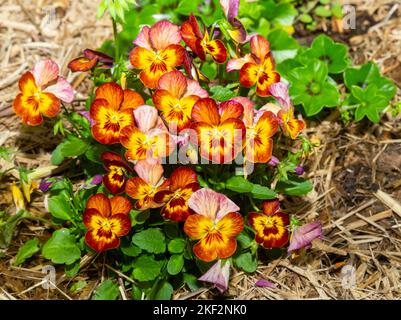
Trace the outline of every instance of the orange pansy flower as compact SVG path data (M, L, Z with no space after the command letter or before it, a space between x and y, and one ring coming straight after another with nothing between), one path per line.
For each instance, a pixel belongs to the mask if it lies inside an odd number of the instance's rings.
M90 109L90 116L95 122L92 128L93 137L99 142L103 144L111 144L118 143L121 131L125 128L134 124L133 111L135 109L139 106L144 104L143 98L136 92L128 89L124 90L117 84L113 82L103 84L96 89L95 99L92 103Z
M184 231L192 240L199 240L193 247L193 251L198 258L204 261L209 262L218 259L224 259L233 255L237 247L236 236L243 230L243 217L237 212L240 208L227 197L210 189L204 188L193 193L188 202L189 207L196 213L189 216L184 225Z
M248 216L248 222L256 232L255 238L256 242L260 244L266 249L279 248L287 244L289 237L288 227L289 223L289 219L288 215L280 211L279 202L278 200L272 200L270 201L264 201L262 205L263 211L261 212L251 212Z
M243 114L243 106L239 103L233 100L229 100L218 104L216 101L210 98L204 98L197 101L192 110L191 118L193 122L191 127L197 133L197 137L191 137L192 143L199 146L201 156L215 163L226 163L230 162L242 151L246 132L244 124L240 119Z
M197 20L192 13L188 20L182 24L181 30L181 34L184 41L193 52L204 62L206 58L206 54L210 54L215 62L220 63L224 63L227 58L227 51L222 41L217 39L218 40L211 40L208 32L205 27L204 33L203 35L201 31Z
M126 158L132 160L142 160L146 159L151 162L156 161L163 157L166 157L173 152L176 144L174 139L170 135L162 120L159 116L156 108L148 105L143 105L134 111L135 125L128 126L121 131L120 141L123 146L128 149L125 155Z
M119 247L120 243L120 237L128 234L131 228L131 221L128 214L132 208L132 205L128 199L121 196L115 196L109 199L105 194L100 193L90 197L87 202L85 211L83 215L83 222L88 230L85 237L86 243L93 249L98 252L101 252Z
M152 208L157 208L163 205L154 201L155 194L160 191L168 189L169 184L169 180L166 180L163 176L163 168L161 164L157 163L150 163L146 160L140 160L135 165L134 169L138 176L128 179L126 186L126 192L129 196L137 201L135 204L135 208L139 210L144 210Z
M190 125L191 112L194 104L201 98L209 97L206 90L202 89L198 82L193 80L187 79L180 71L172 71L162 76L159 81L157 89L152 98L155 105L161 113L161 115L168 125L171 133L178 133Z
M274 60L270 51L270 46L268 41L260 35L255 35L250 39L251 53L241 58L233 59L228 62L227 67L227 71L240 70L240 75L239 79L242 86L247 87L251 87L256 84L256 93L260 96L271 96L270 87L271 85L280 81L280 75L275 70L275 65Z
M266 163L271 159L273 146L273 140L272 138L278 130L278 121L276 116L271 111L256 110L252 101L247 98L241 97L236 97L232 99L240 103L244 106L244 114L243 119L246 129L245 157L246 161L253 163Z
M132 50L130 56L130 62L134 68L142 70L139 75L140 79L144 85L152 89L156 88L159 78L166 73L175 70L175 68L183 64L184 59L185 49L180 45L181 37L178 26L165 20L158 22L150 28L145 25L133 43L138 46Z
M45 60L36 63L32 70L23 74L19 81L19 88L21 92L16 97L13 102L13 110L21 118L23 123L28 125L35 126L43 123L43 116L51 118L55 117L61 110L61 100L70 104L73 100L73 90L71 86L63 77L59 76L59 66L53 60Z
M190 167L179 167L173 171L169 179L169 189L167 190L158 192L155 196L155 201L164 205L161 211L162 217L175 221L185 221L192 211L188 206L188 200L193 193L195 191L199 189L199 185L196 174Z
M284 133L285 134L289 136L293 139L296 139L301 131L305 128L305 122L302 120L298 119L294 117L294 111L292 106L287 110L282 109L278 112L278 116L280 123L280 125Z
M103 182L106 188L113 194L117 194L121 193L125 190L125 186L127 178L127 174L132 171L127 162L118 154L110 151L107 151L101 154L101 159L107 172L103 177Z

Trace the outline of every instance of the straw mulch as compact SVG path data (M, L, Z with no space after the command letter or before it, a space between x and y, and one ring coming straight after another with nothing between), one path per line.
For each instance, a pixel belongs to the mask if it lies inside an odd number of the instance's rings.
M396 120L388 114L378 126L365 122L344 127L338 119L338 114L334 113L321 123L309 123L305 134L318 146L305 164L307 174L314 183L314 191L302 199L287 198L283 203L284 208L305 223L319 218L324 223L324 240L313 242L313 247L297 256L285 256L269 262L262 262L254 275L248 275L235 270L226 297L236 299L397 299L401 293L401 127L399 116ZM109 19L95 21L94 14L97 4L92 1L63 0L53 1L40 1L35 5L26 0L2 0L0 6L0 144L15 148L14 164L28 168L49 165L50 153L57 143L49 128L22 128L9 108L17 91L17 81L21 74L40 58L51 57L63 65L63 72L78 90L78 100L84 101L91 82L66 72L66 63L87 47L95 48L112 35ZM102 262L86 256L82 261L82 271L73 279L64 278L62 268L57 270L57 289L45 290L38 284L43 280L42 267L50 262L37 257L18 268L10 265L20 245L34 235L44 242L52 230L40 223L24 222L20 226L11 246L3 252L4 258L0 259L0 299L89 299L95 287L107 274L110 268ZM383 72L401 86L401 6L398 1L380 0L354 0L346 2L357 7L357 29L335 36L350 43L352 57L357 64L373 59L379 64ZM14 178L11 174L2 180L0 186L0 210L14 211L9 188ZM217 297L217 291L206 289L191 293L183 287L174 294L175 299L201 299ZM30 207L31 213L44 216L43 196L37 193ZM69 286L79 280L86 280L89 284L77 294L70 293ZM254 283L260 279L265 279L273 283L276 288L257 288ZM131 295L126 291L122 280L127 280L123 274L119 274L123 299ZM329 21L321 24L322 30L332 30ZM80 108L79 101L73 108ZM397 100L401 97L399 89Z

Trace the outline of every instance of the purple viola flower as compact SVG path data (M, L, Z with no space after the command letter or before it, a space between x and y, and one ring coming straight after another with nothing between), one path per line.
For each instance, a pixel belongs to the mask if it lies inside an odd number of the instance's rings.
M89 183L92 185L98 185L102 183L103 179L103 175L99 174L98 174L93 177L91 182Z
M94 120L90 117L90 112L88 111L82 111L78 113L85 118L90 122L90 123L91 128L94 124Z
M218 260L207 272L198 279L200 281L208 282L214 285L214 287L218 289L221 293L225 292L228 288L230 271L230 263L231 262L227 261L222 265L222 261Z
M303 166L299 165L294 169L294 172L298 175L302 175L305 171Z

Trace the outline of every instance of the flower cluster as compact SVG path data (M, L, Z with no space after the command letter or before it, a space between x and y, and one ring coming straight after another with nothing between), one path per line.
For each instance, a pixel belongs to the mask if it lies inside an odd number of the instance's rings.
M274 146L278 135L283 135L295 140L306 124L296 117L289 97L287 85L281 82L268 41L260 35L247 36L241 23L236 17L238 10L234 1L220 1L230 25L229 35L236 44L250 43L250 53L231 57L218 32L202 27L193 14L180 27L164 19L149 27L145 25L133 42L135 46L129 56L130 68L128 72L142 83L134 88L118 78L102 83L95 90L87 111L88 126L95 143L110 146L110 151L102 152L100 159L104 167L102 182L105 191L91 195L87 201L82 220L86 230L85 240L88 246L99 253L120 247L120 238L130 233L132 229L130 212L159 211L162 219L178 223L184 233L193 244L192 251L198 260L217 263L200 280L217 283L219 290L224 290L230 264L227 260L237 251L237 237L244 230L246 221L255 234L255 243L267 249L284 247L289 241L290 219L280 208L278 200L262 201L262 212L250 212L234 203L232 193L226 193L223 186L213 191L213 179L201 177L202 166L194 166L199 163L228 167L234 163L264 165L264 170L278 159L273 156ZM21 92L14 101L14 110L26 125L39 125L43 116L51 118L60 114L61 103L72 103L74 90L59 73L59 68L55 62L43 61L22 76L19 84ZM209 96L208 86L200 81L204 78L198 65L208 60L218 64L226 63L227 72L239 71L239 84L246 88L256 88L246 96L238 96L222 101ZM71 61L68 66L72 72L85 72L97 69L110 70L113 66L113 58L100 52L85 49L84 55ZM300 243L305 240L299 230L293 237ZM178 165L172 165L171 157L178 154ZM293 245L291 251L307 245ZM269 99L261 108L262 98ZM316 237L312 234L306 242ZM252 172L247 171L244 178Z

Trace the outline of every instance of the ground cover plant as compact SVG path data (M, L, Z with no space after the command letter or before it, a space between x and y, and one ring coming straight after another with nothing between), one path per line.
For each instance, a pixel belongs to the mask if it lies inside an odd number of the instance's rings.
M290 34L290 28L298 14L295 3L288 1L267 1L262 4L233 1L168 1L145 3L138 7L133 1L102 1L97 15L110 14L113 23L114 39L107 41L99 48L88 49L67 65L71 72L89 72L95 88L86 101L86 111L74 112L68 107L74 100L74 89L60 74L59 67L54 60L40 60L18 80L20 92L13 101L13 110L27 126L39 126L47 122L62 139L52 154L52 165L59 166L67 161L87 181L77 189L67 177L59 176L43 179L38 187L35 182L47 173L51 168L40 168L34 171L19 168L20 183L12 186L17 212L2 221L1 246L8 247L15 227L22 219L37 219L25 209L32 192L37 187L46 194L46 204L55 230L44 244L34 238L26 242L20 249L14 263L19 266L36 253L55 264L64 265L66 277L79 275L83 257L88 255L105 261L116 274L124 274L134 299L169 299L174 290L185 285L194 290L209 282L222 293L228 289L230 270L234 267L248 273L255 272L259 262L265 263L287 253L298 255L324 234L318 220L303 225L279 205L282 198L306 195L314 186L305 178L303 164L315 145L303 135L306 117L319 121L335 108L346 125L366 118L377 124L383 112L389 110L397 89L392 81L381 75L377 66L371 62L358 66L352 66L346 46L324 35L317 36L309 47L301 46ZM111 276L96 288L95 299L115 299L120 295L118 282ZM262 281L258 285L269 286L270 281ZM167 15L155 18L161 11Z

